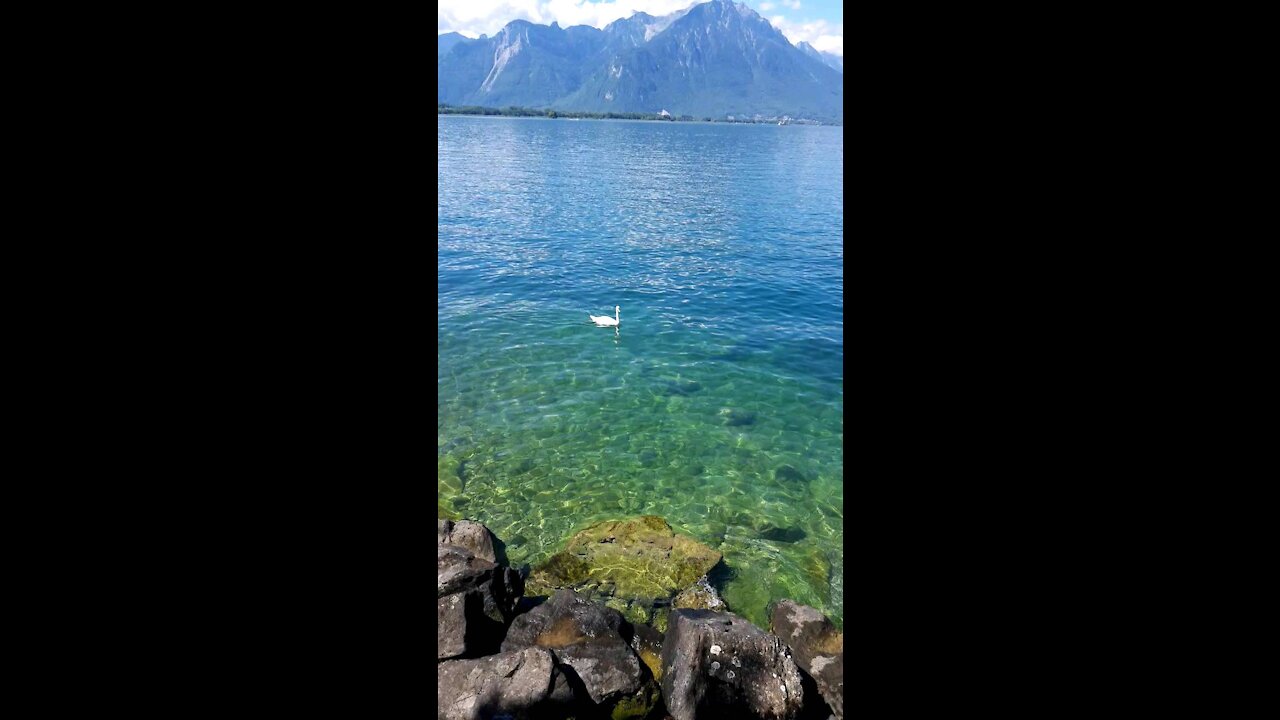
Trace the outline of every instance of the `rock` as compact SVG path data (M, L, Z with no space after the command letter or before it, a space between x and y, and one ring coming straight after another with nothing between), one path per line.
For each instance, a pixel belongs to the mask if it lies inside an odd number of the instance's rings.
M793 543L805 538L806 534L803 530L797 527L778 527L766 522L763 527L759 532L759 538L777 542Z
M487 527L479 523L465 520L457 522L440 519L438 523L438 545L452 545L468 549L477 557L485 559L491 562L498 562L494 546L494 537Z
M438 660L467 656L474 657L496 651L522 593L523 584L519 574L514 570L477 557L467 549L451 545L438 545L438 616L437 620Z
M602 522L582 530L569 540L564 549L533 570L530 586L550 590L562 588L582 590L592 585L597 593L627 599L641 599L649 602L670 600L676 592L691 585L720 561L720 553L687 536L676 534L661 517L644 516L630 520Z
M630 601L616 597L606 597L604 602L605 606L618 611L625 620L634 624L648 624L651 619L652 607L636 601Z
M732 408L724 408L719 412L725 419L726 426L742 426L751 425L756 422L756 413L740 409Z
M649 679L644 685L641 690L631 696L625 697L618 701L610 710L610 720L642 720L648 717L661 698L660 689L655 681Z
M514 620L501 647L504 652L535 646L554 650L561 663L570 667L581 681L593 703L603 706L613 705L644 690L646 677L639 658L621 634L625 622L618 612L591 601L570 590L560 590L544 603Z
M701 386L699 382L692 380L678 379L664 381L664 394L672 396L687 396L700 390Z
M698 582L676 595L672 603L673 608L722 610L729 610L717 592L709 583L705 575Z
M774 470L774 479L782 484L801 485L807 486L811 479L791 465L783 465Z
M658 631L664 633L667 631L668 623L668 619L672 608L668 607L654 608L652 620L650 624Z
M632 628L631 646L656 680L661 680L662 673L661 662L661 654L664 637L662 633L647 625L635 624Z
M819 692L837 719L843 718L843 634L837 631L828 618L816 609L786 599L774 606L771 619L772 632L791 648L797 663L806 673L812 676Z
M734 614L700 610L672 610L662 652L662 694L668 713L676 720L693 720L698 717L751 717L766 720L794 720L802 709L804 698L801 677L788 649L781 641Z
M567 678L558 666L553 652L538 648L529 648L476 659L438 662L438 694L437 717L441 720L489 720L503 714L522 719L538 720L567 717L575 698Z

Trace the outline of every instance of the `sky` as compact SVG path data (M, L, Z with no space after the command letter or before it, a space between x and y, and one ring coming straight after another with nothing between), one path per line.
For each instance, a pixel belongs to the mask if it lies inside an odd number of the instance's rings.
M438 34L457 32L471 38L494 34L512 20L522 19L541 24L556 22L562 27L584 24L602 28L610 22L642 11L655 16L661 16L690 6L695 0L438 0ZM805 40L820 51L843 56L843 6L841 0L746 0L746 4L765 18L794 44Z

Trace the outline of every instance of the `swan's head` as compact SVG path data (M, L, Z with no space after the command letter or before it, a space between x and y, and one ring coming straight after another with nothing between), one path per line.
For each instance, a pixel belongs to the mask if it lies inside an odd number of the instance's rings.
M620 313L620 308L619 306L615 306L615 313Z

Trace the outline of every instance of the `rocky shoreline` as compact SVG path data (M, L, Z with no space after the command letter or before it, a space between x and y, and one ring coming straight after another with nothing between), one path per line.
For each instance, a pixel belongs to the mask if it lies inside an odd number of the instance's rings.
M785 600L771 607L769 633L731 612L706 577L722 559L719 553L689 537L675 533L661 517L647 516L595 524L571 537L564 549L525 575L506 565L502 543L483 524L438 519L438 718L450 720L596 720L694 720L698 718L760 718L770 720L843 719L843 636L820 611Z

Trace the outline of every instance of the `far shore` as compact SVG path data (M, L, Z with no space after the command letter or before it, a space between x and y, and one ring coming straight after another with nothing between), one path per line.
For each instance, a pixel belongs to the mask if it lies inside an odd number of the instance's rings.
M718 118L704 116L700 118L688 115L664 115L652 113L602 113L514 107L496 108L473 106L452 106L440 103L438 107L438 115L464 115L486 117L515 117L549 119L590 120L632 120L656 122L696 122L751 125L817 125L840 126L843 122L805 118L797 118L787 115L766 117L758 115L739 117L734 115Z

